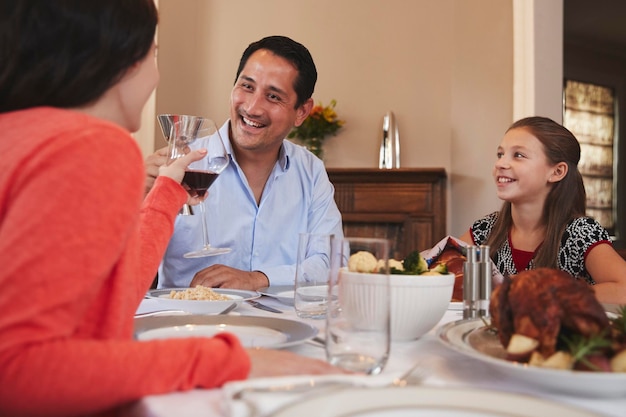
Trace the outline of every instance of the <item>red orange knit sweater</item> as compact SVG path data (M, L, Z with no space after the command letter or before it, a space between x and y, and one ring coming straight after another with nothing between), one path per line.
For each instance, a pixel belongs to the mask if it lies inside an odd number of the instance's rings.
M141 152L128 132L110 123L75 112L49 108L36 109L0 114L0 416L66 416L95 414L136 400L146 395L202 387L216 387L229 380L246 378L250 365L246 353L235 338L228 335L207 339L182 339L142 342L132 340L133 315L152 280L173 228L174 217L187 196L183 188L169 178L159 177L147 198L142 201L145 176Z

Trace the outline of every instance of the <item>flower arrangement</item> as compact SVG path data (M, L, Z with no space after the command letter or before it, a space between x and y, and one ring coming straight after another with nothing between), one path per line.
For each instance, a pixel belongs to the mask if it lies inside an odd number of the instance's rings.
M343 126L345 122L339 119L335 110L336 100L332 99L329 105L325 106L320 102L314 106L309 115L300 126L296 127L289 133L288 138L299 138L307 148L316 155L321 158L323 154L322 146L324 141L328 135L335 135L339 129Z

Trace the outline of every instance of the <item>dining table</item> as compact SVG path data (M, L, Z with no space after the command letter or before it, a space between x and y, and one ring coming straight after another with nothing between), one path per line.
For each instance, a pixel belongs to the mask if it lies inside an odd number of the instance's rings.
M575 395L552 391L538 384L534 384L514 378L498 369L448 347L439 338L437 332L440 327L463 319L462 312L451 303L451 307L445 313L438 324L425 335L416 340L408 341L392 341L388 361L380 376L398 374L417 364L420 369L420 386L456 389L473 389L484 390L496 393L512 393L518 395L541 399L588 411L595 415L613 417L626 417L626 396L617 396ZM230 415L228 409L225 405L229 400L226 389L221 388L199 389L144 397L132 409L132 417L226 417ZM320 337L324 335L325 319L301 319L297 317L293 306L273 297L265 295L255 300L283 313L279 313L262 310L246 303L242 303L228 315L235 315L269 317L306 322L318 329ZM303 356L314 358L325 359L325 351L322 345L316 341L308 340L284 348ZM270 402L274 393L267 393L267 398ZM150 306L144 304L141 308L150 310ZM374 377L363 375L363 380Z

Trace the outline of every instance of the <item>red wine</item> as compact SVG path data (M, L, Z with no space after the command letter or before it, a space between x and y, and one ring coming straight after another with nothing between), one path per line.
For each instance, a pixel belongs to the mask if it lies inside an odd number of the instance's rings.
M203 197L206 193L207 190L211 185L217 178L218 174L212 172L189 170L185 172L185 174L182 183L185 187L191 196L196 196Z

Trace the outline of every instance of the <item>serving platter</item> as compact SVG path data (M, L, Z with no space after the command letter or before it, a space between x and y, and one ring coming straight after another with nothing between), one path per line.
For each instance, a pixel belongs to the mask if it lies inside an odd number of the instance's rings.
M487 328L481 319L469 319L452 322L441 326L437 331L437 337L446 346L466 356L483 362L499 372L507 376L536 387L540 387L550 391L571 395L587 397L621 397L626 396L626 373L593 372L568 370L549 369L506 360L506 353L495 333Z
M326 416L331 417L476 417L524 417L547 416L588 417L597 415L589 411L533 397L517 394L473 389L451 388L422 387L388 388L352 388L331 392L327 391L319 395L306 397L283 408L272 414L273 417L289 417L293 416L306 417Z
M316 336L318 332L317 328L306 323L294 320L255 316L237 316L219 315L215 316L201 315L183 315L181 316L164 316L144 317L135 319L135 337L139 340L147 340L192 337L211 337L222 332L228 332L236 335L245 347L284 348L302 343Z
M257 291L262 295L274 298L280 302L287 305L294 305L294 285L275 285L277 286L272 286L261 288Z

